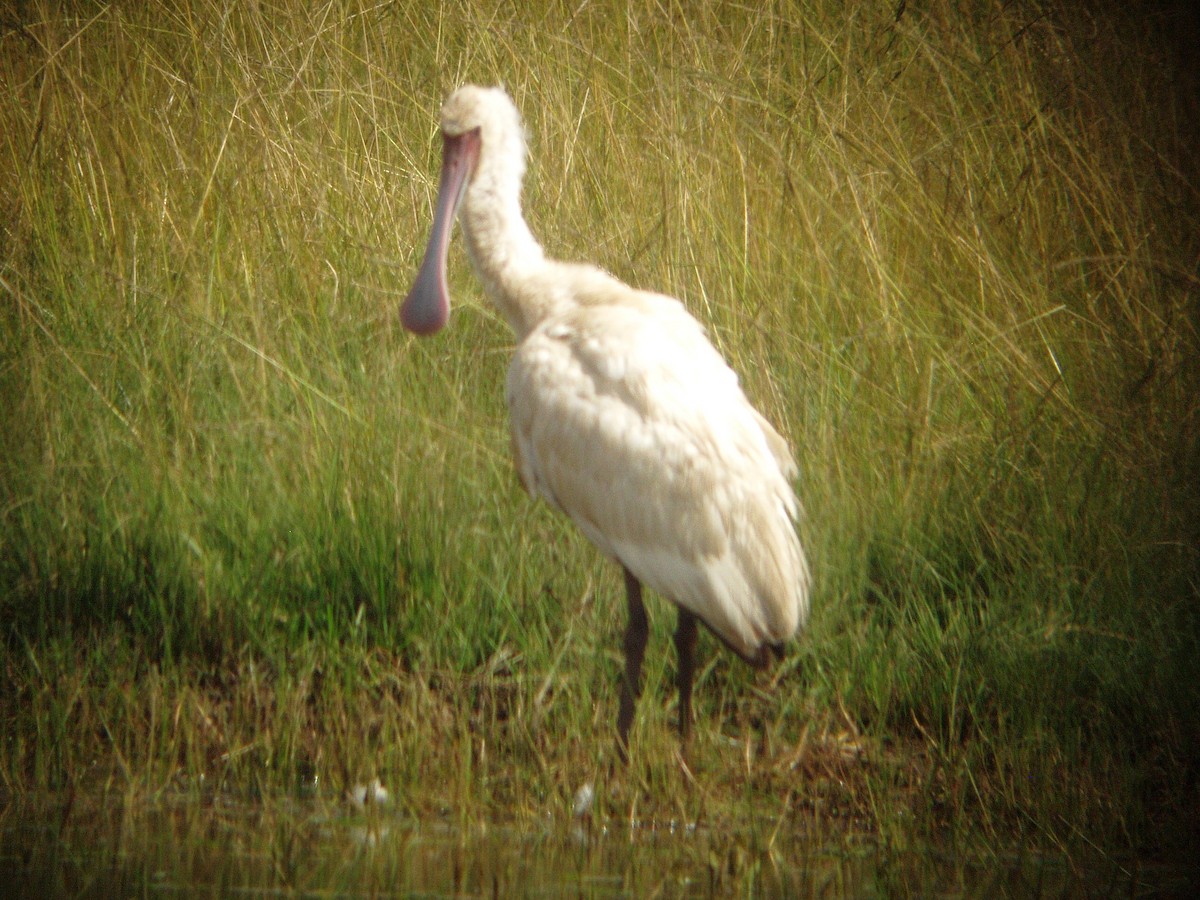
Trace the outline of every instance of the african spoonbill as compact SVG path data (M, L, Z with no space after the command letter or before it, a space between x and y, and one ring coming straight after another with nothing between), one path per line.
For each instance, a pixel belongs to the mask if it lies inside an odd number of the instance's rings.
M467 85L452 93L442 108L443 163L430 241L400 318L416 334L433 335L450 317L445 263L455 217L460 221L473 267L490 298L515 331L517 343L506 386L516 467L525 488L571 518L591 543L623 567L629 615L624 642L626 662L617 723L620 754L626 757L648 631L641 585L645 584L676 604L680 735L685 744L689 735L698 620L748 663L761 667L803 626L808 614L809 570L794 527L800 508L790 483L797 471L786 442L746 398L735 375L706 337L703 327L674 298L629 287L596 267L548 259L523 218L520 197L526 157L524 130L516 107L504 90Z

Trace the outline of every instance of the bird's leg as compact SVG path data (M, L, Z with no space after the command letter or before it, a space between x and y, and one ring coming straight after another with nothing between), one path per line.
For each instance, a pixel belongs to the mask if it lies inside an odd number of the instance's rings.
M640 694L640 671L648 636L648 624L642 597L641 583L626 567L624 572L629 614L629 620L625 635L624 646L626 661L625 676L621 694L617 725L618 731L618 748L623 761L628 761L628 735L633 719L636 701Z
M678 658L677 685L679 693L679 729L682 743L686 746L690 734L691 716L691 701L692 687L695 668L695 650L697 642L697 617L692 613L679 606L677 627L674 638Z

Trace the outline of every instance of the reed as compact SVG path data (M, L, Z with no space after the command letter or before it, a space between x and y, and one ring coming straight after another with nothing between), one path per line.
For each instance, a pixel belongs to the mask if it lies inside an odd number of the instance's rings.
M511 472L501 387L511 336L453 253L454 326L433 342L411 340L394 320L427 233L437 168L437 106L462 80L507 84L530 128L529 221L553 255L595 261L632 283L681 296L796 448L817 585L812 626L768 685L704 639L692 768L674 756L666 609L657 607L633 768L598 798L597 816L770 817L786 824L845 814L893 842L935 833L1072 848L1168 850L1192 843L1197 774L1198 384L1194 83L1172 50L1171 19L983 2L969 16L941 1L846 10L838 3L665 5L606 1L587 4L240 4L195 0L170 6L30 3L5 17L0 42L0 615L4 636L0 773L6 792L99 788L155 792L181 785L267 792L381 776L415 813L451 809L469 821L567 811L582 773L610 771L623 610L615 572L566 524L522 494Z

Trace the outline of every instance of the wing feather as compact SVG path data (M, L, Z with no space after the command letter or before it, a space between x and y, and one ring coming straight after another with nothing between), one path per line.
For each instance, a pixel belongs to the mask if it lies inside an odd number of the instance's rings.
M746 400L736 377L677 300L624 288L623 303L581 304L537 327L519 346L510 367L507 386L514 450L521 480L528 490L567 514L602 552L626 565L643 583L696 614L740 654L753 659L764 643L778 643L792 635L807 616L808 569L793 526L799 508L789 481L795 469L785 441Z

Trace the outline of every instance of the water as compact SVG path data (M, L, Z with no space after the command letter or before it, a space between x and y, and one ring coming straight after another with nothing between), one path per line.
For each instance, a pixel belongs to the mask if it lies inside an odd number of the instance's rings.
M452 813L420 821L389 805L360 808L340 799L250 803L218 795L204 800L179 796L149 803L110 799L9 803L0 810L0 897L273 896L534 897L759 896L798 897L971 896L1186 896L1187 881L1178 873L1160 873L1157 879L1116 866L1083 874L1060 861L1008 854L1006 859L967 861L932 852L884 853L867 840L844 834L780 833L748 826L732 833L676 823L598 826L568 813L531 825L455 824Z

